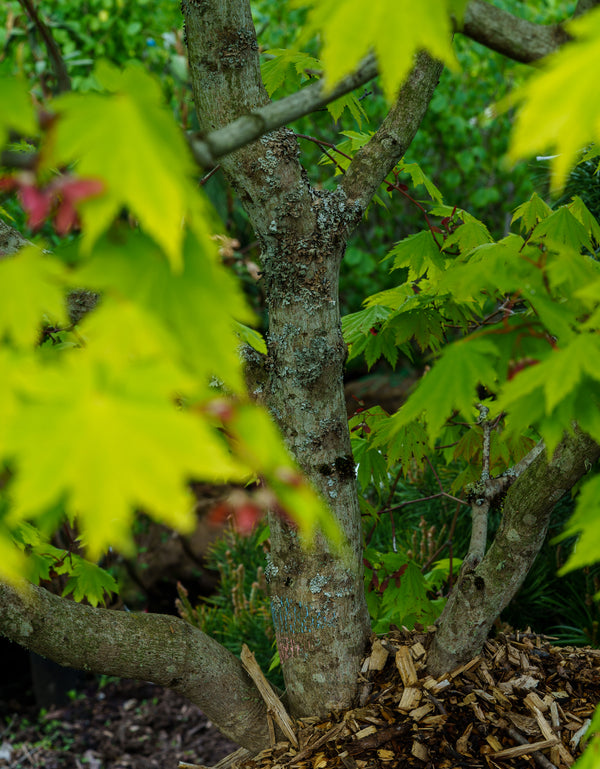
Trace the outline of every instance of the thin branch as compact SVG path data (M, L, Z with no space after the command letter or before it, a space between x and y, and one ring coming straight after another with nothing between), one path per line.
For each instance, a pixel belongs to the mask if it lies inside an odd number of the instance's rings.
M218 158L228 154L254 141L262 136L299 118L323 108L340 97L365 84L377 75L377 67L375 57L369 54L354 73L344 78L331 90L327 90L326 85L322 80L291 95L253 110L220 129L211 132L204 137L196 136L192 138L191 147L197 162L207 170L216 164Z
M43 40L50 60L51 61L57 85L56 92L61 93L71 90L71 82L64 59L47 25L43 22L38 13L31 0L19 0L20 4L33 23Z

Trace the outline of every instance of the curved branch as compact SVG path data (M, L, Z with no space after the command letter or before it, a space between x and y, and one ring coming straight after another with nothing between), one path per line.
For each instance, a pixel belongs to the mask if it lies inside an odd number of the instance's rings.
M0 634L29 649L62 665L98 673L148 681L179 692L201 708L206 715L227 737L254 752L268 746L269 740L265 706L239 660L213 639L179 618L165 615L132 613L89 607L56 596L43 589L24 582L18 588L0 581Z
M477 42L518 62L529 63L536 61L553 52L571 39L560 24L543 25L530 22L501 9L484 0L471 0L466 9L462 27L457 26L457 30Z
M479 653L496 618L519 590L543 543L554 506L587 472L600 456L600 446L587 435L577 430L574 434L566 436L557 447L552 457L548 460L541 444L533 449L517 470L520 473L506 495L501 525L489 549L480 564L471 570L463 570L437 623L439 625L428 660L428 668L433 675L444 673L469 660ZM465 634L465 626L469 627L469 633Z

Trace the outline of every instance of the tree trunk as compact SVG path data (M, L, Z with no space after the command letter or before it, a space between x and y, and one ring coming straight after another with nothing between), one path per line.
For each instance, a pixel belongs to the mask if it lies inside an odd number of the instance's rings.
M293 529L272 515L271 520L271 561L268 572L276 633L290 710L296 715L309 715L350 706L356 687L357 675L370 629L363 587L361 525L343 392L343 365L347 354L340 328L338 293L339 266L345 247L345 233L355 216L342 193L325 193L312 189L298 159L298 147L293 133L283 128L224 158L221 164L247 210L261 245L263 274L269 313L268 352L263 397L303 470L326 498L350 544L344 559L330 552L328 543L320 536L308 552ZM248 2L226 3L212 1L183 4L196 107L203 131L213 130L268 101L260 76L255 35Z
M296 243L293 260L285 259L285 252L262 255L268 287L269 307L268 361L269 379L266 400L298 462L328 503L345 534L349 547L345 554L331 553L326 541L319 536L308 551L294 531L275 516L270 516L272 559L268 573L274 622L290 707L294 713L308 715L348 707L355 692L358 672L370 628L363 585L361 524L343 390L343 366L347 352L341 335L337 289L339 264L345 243L340 241L330 215L335 199L325 195L314 203L323 202L322 229L317 215L316 232ZM343 213L342 198L337 209Z
M563 439L549 463L543 451L510 488L506 496L501 524L496 536L486 555L476 567L462 572L437 623L439 627L428 657L428 669L434 675L440 675L469 660L480 652L495 620L516 594L533 563L543 543L548 527L550 515L555 505L593 465L600 456L600 446L580 431Z
M361 522L343 392L343 367L347 353L340 330L338 276L347 234L358 222L380 184L405 152L417 130L439 78L441 65L422 53L382 126L356 157L335 193L313 189L299 162L296 139L288 129L277 130L221 159L222 167L250 217L261 246L263 274L269 317L265 384L261 394L304 472L326 499L350 545L343 559L320 537L308 552L291 527L271 516L271 563L268 570L275 628L290 709L294 715L311 715L349 707L355 694L359 667L370 629L363 584ZM260 75L255 33L248 0L182 0L196 112L203 132L208 134L269 102Z

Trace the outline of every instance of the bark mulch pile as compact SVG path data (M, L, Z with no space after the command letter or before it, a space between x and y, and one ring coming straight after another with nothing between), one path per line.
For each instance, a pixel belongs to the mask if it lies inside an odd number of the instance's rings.
M553 647L546 638L527 633L501 635L487 642L482 654L438 680L428 676L424 668L431 635L399 632L375 641L361 671L361 706L323 720L308 718L295 724L297 746L283 741L250 760L237 755L217 766L236 765L245 769L370 769L430 768L434 769L536 767L550 769L570 766L581 752L581 741L600 697L600 650Z

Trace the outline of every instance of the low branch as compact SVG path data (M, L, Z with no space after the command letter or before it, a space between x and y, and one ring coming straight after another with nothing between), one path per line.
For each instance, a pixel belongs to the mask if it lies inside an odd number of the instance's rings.
M516 61L524 63L532 63L554 52L571 38L560 24L543 25L530 22L495 6L485 0L471 0L466 9L462 27L458 25L456 30L488 48Z
M62 665L97 673L147 681L175 690L200 707L207 717L230 739L254 752L269 746L269 739L265 706L240 661L216 641L181 619L165 615L123 612L85 606L56 596L41 588L25 583L16 588L8 583L0 582L0 634L25 647Z

